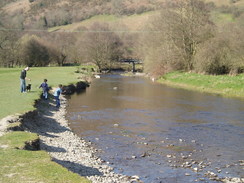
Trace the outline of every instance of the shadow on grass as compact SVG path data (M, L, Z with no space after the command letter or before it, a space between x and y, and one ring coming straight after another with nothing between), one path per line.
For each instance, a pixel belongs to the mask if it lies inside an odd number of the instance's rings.
M101 176L103 175L98 169L85 166L82 165L77 163L66 161L60 160L53 158L55 159L51 159L55 162L61 165L74 173L76 173L80 175L81 176L93 176L98 175L96 176Z

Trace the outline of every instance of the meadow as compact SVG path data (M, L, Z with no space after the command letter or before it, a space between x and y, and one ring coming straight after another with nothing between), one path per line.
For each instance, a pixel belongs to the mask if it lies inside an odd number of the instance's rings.
M53 88L57 87L58 84L66 84L74 83L78 81L77 76L78 78L79 74L75 73L76 67L34 67L27 71L27 78L31 78L31 81L26 80L26 83L32 85L31 91L27 93L20 93L20 73L23 68L0 68L0 81L1 85L0 92L0 104L1 108L0 113L0 119L9 115L16 114L16 113L20 114L24 114L26 112L31 111L35 109L34 105L36 100L40 98L42 91L39 87L45 78L48 80L48 84Z

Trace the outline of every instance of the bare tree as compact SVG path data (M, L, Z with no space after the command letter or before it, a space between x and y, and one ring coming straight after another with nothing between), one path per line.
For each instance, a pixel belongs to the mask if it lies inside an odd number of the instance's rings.
M209 41L203 44L196 55L195 63L194 66L196 71L205 73L210 74L236 74L244 72L244 43L242 39L244 35L243 27L236 23L232 23L225 25L222 31L217 33L215 37Z
M88 55L89 59L97 65L100 71L106 69L111 69L114 64L119 58L122 54L122 50L121 49L122 43L118 36L113 32L110 30L108 25L106 24L102 24L96 23L91 26L90 31L86 33L87 34L83 36L86 38L84 42L85 44L85 49Z
M148 27L151 33L147 35L146 38L150 42L143 48L153 50L153 52L158 52L153 55L145 55L146 67L153 63L155 59L156 61L155 66L158 70L158 64L163 66L166 71L171 69L178 70L180 69L185 70L193 70L194 57L200 45L212 37L213 37L213 25L210 19L208 10L206 4L200 0L177 0L173 1L167 1L166 6L162 11L160 15L156 17Z
M210 20L209 13L207 9L205 4L200 0L181 0L174 3L168 3L167 11L162 11L162 18L164 18L165 24L164 30L166 33L169 44L171 44L174 52L177 52L184 61L183 65L185 70L193 70L193 60L196 53L199 45L207 40L212 37L212 24Z
M53 33L49 34L48 39L46 42L49 42L49 46L51 50L52 54L51 60L52 62L56 62L59 66L63 66L66 62L70 61L71 56L70 56L73 49L75 49L74 46L76 43L76 39L72 33L58 32L57 33Z
M6 67L12 67L17 64L19 63L19 49L20 45L19 43L17 34L14 32L7 31L1 30L0 33L0 64Z
M43 44L40 38L34 35L30 36L26 35L22 38L22 45L21 54L22 62L24 65L33 66L44 66L48 65L50 61L47 47Z

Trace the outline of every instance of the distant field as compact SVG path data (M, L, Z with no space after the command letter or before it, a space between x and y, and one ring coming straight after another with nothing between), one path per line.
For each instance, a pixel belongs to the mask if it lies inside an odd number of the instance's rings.
M109 24L112 29L112 30L119 31L141 31L147 21L150 17L155 15L159 12L155 11L151 11L153 12L149 12L138 15L134 15L128 16L117 17L113 15L98 15L86 20L63 26L61 26L53 27L48 30L49 32L58 31L79 31L83 27L89 28L94 22L107 23Z
M32 83L32 89L30 93L20 93L20 82L19 78L22 68L15 68L11 69L7 68L0 68L0 81L1 85L0 90L0 104L1 108L0 113L0 119L8 115L18 113L22 114L26 112L34 109L33 105L35 100L40 98L41 90L37 87L42 83L44 78L48 78L48 84L53 87L56 87L59 83L66 84L77 81L78 74L75 73L76 67L44 67L42 68L31 68L27 73L27 78L31 78L31 82L27 81L27 83Z

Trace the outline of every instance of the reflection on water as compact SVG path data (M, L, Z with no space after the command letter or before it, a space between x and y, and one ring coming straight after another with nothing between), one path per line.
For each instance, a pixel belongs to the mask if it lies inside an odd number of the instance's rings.
M155 83L143 78L135 77L124 77L117 75L107 75L99 79L94 80L89 88L81 94L70 96L68 109L67 118L71 124L71 128L80 136L93 142L96 147L102 150L100 156L114 166L116 171L122 173L129 175L139 175L142 180L149 183L155 182L214 182L203 176L206 171L217 172L219 176L238 177L244 176L243 166L239 165L238 161L244 159L244 101L234 99L224 98L212 95L167 87L163 85ZM192 171L197 164L187 168L181 166L188 161L202 161L207 165L199 172ZM185 176L186 173L191 176Z

